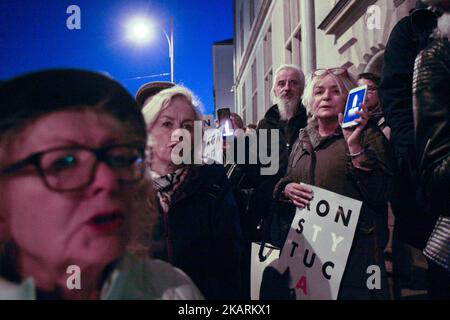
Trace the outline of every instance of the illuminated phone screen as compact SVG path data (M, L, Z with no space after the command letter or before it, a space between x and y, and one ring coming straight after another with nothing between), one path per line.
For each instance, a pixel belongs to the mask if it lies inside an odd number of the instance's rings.
M357 114L356 111L360 111L360 107L364 102L367 89L367 86L362 86L351 91L348 97L344 117L343 126L348 126L357 124L354 121L361 117Z

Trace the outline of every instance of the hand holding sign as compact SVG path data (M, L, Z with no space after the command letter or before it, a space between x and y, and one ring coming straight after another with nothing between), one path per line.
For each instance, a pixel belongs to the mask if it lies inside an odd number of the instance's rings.
M300 208L304 208L309 205L310 202L313 198L313 193L312 189L307 186L303 184L293 183L291 183L286 186L284 190L284 194L287 198L291 200L295 206Z
M312 186L301 185L304 191L307 187L314 192L314 197L304 209L298 208L285 243L276 269L283 274L289 267L291 279L290 288L295 289L297 299L337 299L340 285L352 244L361 208L362 202L322 189Z

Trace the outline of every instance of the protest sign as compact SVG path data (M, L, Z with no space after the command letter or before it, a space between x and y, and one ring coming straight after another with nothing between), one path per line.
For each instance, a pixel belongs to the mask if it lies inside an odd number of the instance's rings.
M217 163L223 163L223 139L220 130L216 129L209 129L204 132L203 141L203 157L206 161L211 162L213 161Z
M206 129L214 128L214 119L213 115L205 115L207 116L203 116L203 128Z
M362 202L316 187L310 186L314 193L314 198L310 203L309 207L303 209L297 208L296 214L293 220L277 266L278 271L283 272L289 267L291 277L290 288L295 288L296 300L324 300L337 299L340 285L352 244L361 208Z
M262 280L264 269L268 266L274 262L278 259L280 254L280 250L273 247L269 244L266 244L263 250L264 261L259 260L259 253L261 245L260 243L252 243L251 254L251 300L259 300L260 294L260 288Z

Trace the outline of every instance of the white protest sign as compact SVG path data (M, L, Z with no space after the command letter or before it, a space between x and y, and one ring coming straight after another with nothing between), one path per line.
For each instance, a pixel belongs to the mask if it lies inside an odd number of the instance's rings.
M203 158L213 160L217 163L223 163L223 140L221 132L219 129L209 129L204 132L203 141Z
M263 274L266 267L270 265L279 258L280 250L273 247L269 244L266 244L263 250L264 261L260 261L259 256L259 252L261 247L260 243L254 243L253 241L251 249L251 300L259 300L260 296L260 290L262 279Z
M291 225L277 268L282 273L289 267L291 278L290 288L295 288L296 298L300 300L337 300L340 285L352 244L361 208L362 202L316 187L310 186L314 193L314 198L310 203L309 208L298 209Z
M203 123L203 128L205 129L209 129L214 127L214 119L213 115L207 115L202 118Z

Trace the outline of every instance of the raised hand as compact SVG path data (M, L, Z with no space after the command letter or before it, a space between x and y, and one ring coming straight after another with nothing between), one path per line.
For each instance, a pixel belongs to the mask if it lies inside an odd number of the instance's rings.
M362 151L361 140L361 134L367 124L369 117L366 105L362 103L361 107L361 111L356 111L356 114L360 115L361 117L354 121L358 123L358 125L351 127L344 128L342 129L344 137L347 143L350 153L354 154L358 153ZM341 112L338 116L339 123L342 127L343 119L343 115Z

